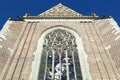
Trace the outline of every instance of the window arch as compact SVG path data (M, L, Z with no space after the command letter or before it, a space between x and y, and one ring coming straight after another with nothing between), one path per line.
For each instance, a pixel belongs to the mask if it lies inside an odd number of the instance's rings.
M34 60L32 66L32 71L30 76L30 80L40 80L42 75L43 80L45 80L48 75L49 78L53 78L55 80L56 77L60 76L58 77L62 80L63 77L62 77L64 73L57 74L55 70L57 69L57 72L65 72L67 80L70 80L72 76L75 80L91 80L90 74L89 71L87 62L87 58L84 51L82 43L82 40L80 36L73 30L65 27L59 26L56 27L53 27L48 29L44 32L43 33L40 38L38 42L37 51L36 49ZM65 55L64 59L67 58L69 58L69 55L72 55L71 59L71 63L72 61L74 65L73 64L74 75L70 75L69 67L71 66L67 65L66 66L66 73L63 69L62 71L62 67L56 67L58 62L60 66L61 64L62 66L62 60L61 56L63 57L61 52L59 51L63 51L64 55ZM52 65L49 65L48 60L51 56L52 58ZM64 50L60 50L60 45L58 44L65 45L67 44L68 45L63 47ZM68 59L65 60L67 61L63 61L63 63L70 64ZM64 39L65 37L63 36L67 35L66 37L69 41L68 40L65 44L64 41L67 39ZM55 63L56 59L55 60L56 55L58 57L58 61L56 62ZM48 38L52 37L50 36L53 36L54 39L49 40ZM44 60L44 64L42 65L42 60ZM52 72L49 73L47 72L48 70ZM56 34L56 36L54 36L51 34ZM45 66L44 69L41 66ZM52 66L52 69L50 69L50 66ZM50 76L50 73L54 75ZM68 46L69 44L73 44L69 46ZM58 41L58 43L54 42L57 41ZM41 75L39 74L44 73ZM60 34L60 35L57 34L61 33ZM41 71L42 69L43 71L43 72ZM54 59L54 63L53 61ZM63 66L65 66L64 64ZM67 38L68 37L70 38ZM56 48L58 49L55 49ZM46 55L43 55L44 54ZM78 66L80 67L77 67Z
M41 58L41 62L39 72L39 76L38 80L82 80L82 76L81 71L79 59L78 57L77 46L75 41L75 37L70 33L64 30L58 29L59 30L54 30L54 31L46 35L44 41L43 50Z

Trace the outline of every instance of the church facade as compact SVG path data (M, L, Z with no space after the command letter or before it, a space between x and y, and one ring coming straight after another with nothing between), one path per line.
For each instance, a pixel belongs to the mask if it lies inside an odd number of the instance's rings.
M32 16L28 13L27 13L18 20L17 21L10 19L8 19L0 33L0 80L120 80L120 29L115 20L111 17L107 18L98 16L94 12L92 15L88 16L83 15L61 4L58 4L50 9L36 16Z

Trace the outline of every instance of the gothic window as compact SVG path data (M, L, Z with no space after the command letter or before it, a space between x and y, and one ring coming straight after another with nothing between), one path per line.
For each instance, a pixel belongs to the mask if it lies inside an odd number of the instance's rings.
M78 54L77 46L75 41L75 37L70 33L64 30L58 29L59 30L54 30L54 31L46 35L44 41L43 49L41 57L41 61L39 71L39 75L38 80L82 80L82 77L80 65Z

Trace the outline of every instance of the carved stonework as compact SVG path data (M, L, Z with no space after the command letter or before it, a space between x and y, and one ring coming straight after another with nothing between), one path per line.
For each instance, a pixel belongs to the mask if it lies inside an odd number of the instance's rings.
M43 13L38 15L39 16L60 16L65 17L78 16L82 16L82 14L80 14L73 10L65 6L60 3L61 4L59 4L52 8L48 10Z
M44 47L42 52L41 63L42 67L41 65L39 71L39 76L38 80L40 79L44 80L42 79L49 80L82 80L82 76L81 72L79 59L78 55L77 46L75 41L75 37L70 33L64 30L59 29L57 30L56 30L46 35L45 40L44 38L44 43L43 47Z
M42 13L37 16L30 16L29 14L27 17L25 13L25 16L22 17L22 20L31 19L37 19L35 20L40 19L99 19L100 18L101 19L103 17L100 17L95 14L93 16L93 14L89 16L86 16L79 13L67 7L60 3L59 4L46 11Z
M74 36L73 36L69 33L63 30L57 29L59 30L56 30L48 35L47 35L45 39L45 43L44 46L48 48L52 48L56 50L59 49L65 49L63 50L67 49L64 47L66 47L72 50L73 47L74 49L75 45L76 47L75 40Z

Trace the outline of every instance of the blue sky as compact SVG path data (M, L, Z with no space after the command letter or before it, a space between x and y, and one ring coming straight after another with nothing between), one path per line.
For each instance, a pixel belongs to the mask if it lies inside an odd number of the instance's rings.
M0 29L1 29L6 21L9 17L13 17L13 19L17 19L17 16L22 16L27 12L28 12L32 15L37 15L56 5L59 3L61 3L78 12L84 15L91 15L92 12L94 12L98 14L100 16L104 16L108 17L110 15L117 21L120 26L120 0L1 0L0 3Z

